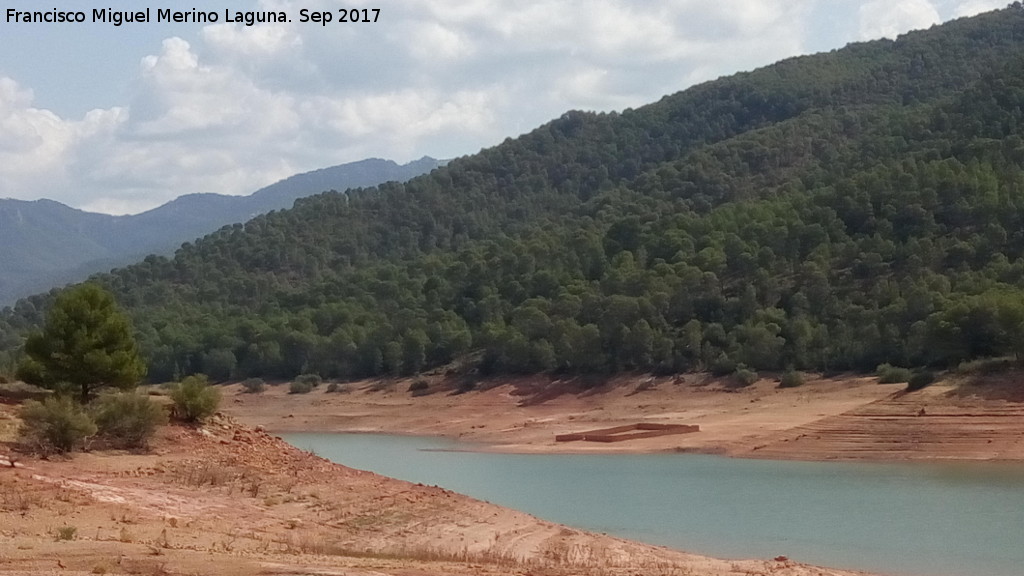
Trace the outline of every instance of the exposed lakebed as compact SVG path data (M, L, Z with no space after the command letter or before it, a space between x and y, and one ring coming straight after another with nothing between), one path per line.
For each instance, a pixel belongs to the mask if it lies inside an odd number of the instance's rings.
M283 435L288 442L345 465L419 483L434 484L564 524L717 557L736 558L788 556L801 562L911 576L1018 576L1024 563L1024 465L987 463L889 464L806 462L751 460L687 454L607 455L531 455L462 451L459 444L442 439L383 435L306 433Z

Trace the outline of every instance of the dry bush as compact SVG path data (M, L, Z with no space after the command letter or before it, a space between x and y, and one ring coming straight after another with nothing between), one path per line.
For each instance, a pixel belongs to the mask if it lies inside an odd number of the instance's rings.
M803 373L793 370L787 370L781 377L779 387L782 388L793 388L798 387L804 384Z
M336 382L331 382L327 387L326 392L331 393L346 394L351 392L351 388L349 385L343 384Z
M25 481L4 479L0 481L0 511L11 512L23 512L43 506L44 501L43 497Z
M266 389L266 383L260 378L250 378L241 382L241 385L244 393L254 394L263 393Z
M215 463L205 462L200 463L186 463L186 466L175 468L175 475L177 480L181 483L187 486L194 487L210 486L215 487L224 486L234 479L234 474L223 466Z
M42 402L26 401L18 414L23 423L19 432L22 441L33 448L45 453L66 453L71 451L97 432L97 426L80 405L65 396L49 397Z
M207 378L203 375L188 376L172 389L170 396L174 403L174 413L176 417L187 422L199 422L211 416L216 412L220 402L220 391L209 385Z
M158 427L167 422L167 414L163 407L143 395L133 392L120 392L102 395L93 405L94 417L99 433L112 445L125 448L145 448Z
M305 394L310 392L319 386L322 382L321 377L317 374L303 374L296 377L289 385L289 394Z
M878 366L876 370L879 379L879 383L901 383L908 382L912 376L912 372L909 368L897 367L886 363Z

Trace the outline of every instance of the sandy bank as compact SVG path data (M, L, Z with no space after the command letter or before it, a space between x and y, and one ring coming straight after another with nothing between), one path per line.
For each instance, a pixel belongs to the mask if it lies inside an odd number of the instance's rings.
M902 384L878 384L875 378L851 378L811 381L799 388L781 389L769 378L739 390L697 376L682 378L624 377L588 390L573 381L553 382L540 378L491 381L482 389L455 395L439 381L432 384L433 394L415 397L408 392L409 381L356 383L346 393L327 393L324 387L304 395L287 394L287 386L275 386L260 394L242 394L237 387L230 388L225 410L242 421L276 431L372 432L442 436L474 443L479 450L527 453L590 453L685 451L780 459L905 460L911 459L1024 460L1024 404L990 393L1000 386L973 388L940 384L905 395ZM555 441L555 436L639 422L700 426L700 432L610 443Z
M797 576L821 575L850 576L857 573L808 567L782 558L738 561L717 560L563 527L439 488L412 484L346 468L293 448L267 433L222 419L202 429L168 427L162 431L151 454L94 453L77 455L69 461L20 458L20 466L0 468L0 574L227 574L308 574L362 576L518 575L551 576L584 574L615 576L627 574L733 576L754 574ZM10 407L0 406L0 416L10 420Z

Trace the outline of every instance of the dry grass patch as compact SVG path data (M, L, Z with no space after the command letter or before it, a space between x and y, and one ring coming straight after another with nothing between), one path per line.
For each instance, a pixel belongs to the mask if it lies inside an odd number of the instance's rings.
M396 546L381 550L369 549L357 549L339 542L331 540L312 530L303 530L277 542L284 546L285 552L339 557L411 561L435 563L439 562L478 563L504 567L526 567L533 566L540 567L541 563L521 560L506 551L499 551L493 548L478 552L471 552L465 549L457 551L426 546Z
M12 477L0 477L0 511L9 512L25 512L35 508L41 508L48 499L43 495L44 488L23 479L16 475Z
M75 540L77 536L77 527L73 526L63 526L54 530L54 537L56 541L68 541Z

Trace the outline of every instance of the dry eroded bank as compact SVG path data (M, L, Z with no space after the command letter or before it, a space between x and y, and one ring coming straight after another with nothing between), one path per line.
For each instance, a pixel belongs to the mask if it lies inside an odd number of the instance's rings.
M619 379L596 389L584 390L572 382L552 383L537 379L494 381L485 390L456 395L444 390L414 398L408 391L409 382L353 384L347 393L326 393L323 387L305 395L287 395L287 386L277 386L257 395L230 392L224 409L240 420L276 431L351 431L443 436L479 443L479 449L513 452L648 452L672 450L708 452L739 456L796 459L991 459L1024 460L1024 404L1006 399L1007 394L991 394L1001 386L956 388L942 384L904 395L902 384L878 384L874 378L817 380L795 389L778 389L775 382L766 379L744 389L730 389L717 382L644 377ZM638 422L699 425L700 432L612 443L555 442L556 435Z
M346 468L291 447L271 435L221 419L201 430L171 426L163 430L152 454L134 455L111 453L81 454L68 461L22 460L22 466L0 470L0 574L330 574L360 576L388 574L406 576L528 574L543 576L578 574L613 575L642 574L732 576L755 574L798 576L855 574L800 565L784 560L721 561L567 528L437 488L412 484ZM10 408L0 406L0 411L9 420Z

